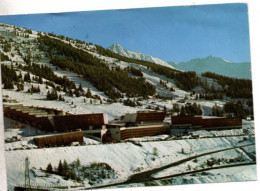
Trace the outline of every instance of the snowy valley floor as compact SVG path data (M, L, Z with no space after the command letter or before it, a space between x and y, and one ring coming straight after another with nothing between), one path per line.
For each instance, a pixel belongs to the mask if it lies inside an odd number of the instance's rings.
M80 189L96 188L106 186L126 187L131 186L179 184L200 183L256 180L255 157L255 141L254 136L250 136L246 139L240 136L236 137L216 138L193 139L147 142L139 142L135 144L129 142L103 145L91 145L64 147L23 150L14 150L6 151L8 185L8 189L12 191L15 186L24 184L24 171L25 167L24 162L26 157L29 157L30 163L30 172L31 184L49 185L50 187L59 186L80 186L74 189ZM70 180L65 180L60 176L52 174L47 176L42 169L46 169L49 162L57 166L60 160L65 160L69 163L79 159L82 165L89 165L95 162L101 162L109 164L115 172L115 177L108 179L102 179L94 184L87 180L80 183ZM198 173L164 179L164 177L187 172L215 167L224 166L225 165L242 165L238 167L233 167L231 172L228 168L203 171ZM150 181L146 179L142 183L142 177L149 174L150 178L156 178L159 180ZM10 149L10 144L18 144L17 143L8 143ZM139 182L134 181L138 178Z

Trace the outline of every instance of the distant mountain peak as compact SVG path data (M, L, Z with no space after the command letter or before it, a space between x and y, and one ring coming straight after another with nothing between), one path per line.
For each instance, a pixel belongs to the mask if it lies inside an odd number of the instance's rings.
M117 43L113 43L108 49L123 56L136 59L152 62L161 65L166 66L171 68L175 68L166 62L158 58L153 57L148 55L146 55L140 52L134 51L130 51L124 48L119 44Z
M108 48L113 47L123 47L118 43L114 43Z

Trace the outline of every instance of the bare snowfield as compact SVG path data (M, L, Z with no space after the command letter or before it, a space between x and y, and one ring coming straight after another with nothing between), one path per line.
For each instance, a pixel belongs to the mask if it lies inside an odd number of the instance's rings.
M225 165L232 163L235 164L243 163L248 162L252 162L252 159L244 152L240 149L235 149L226 151L220 152L218 152L213 154L200 157L198 157L195 161L195 159L184 163L180 165L164 170L152 176L156 178L168 176L174 174L186 172L193 170L197 170L205 168L211 166L210 164L208 164L212 161L216 162L212 165L212 166L213 167ZM241 161L236 161L236 159L238 160L239 159ZM229 161L233 161L234 162L229 162Z
M167 141L159 142L152 142L140 143L142 146L137 146L131 143L123 143L104 145L92 145L72 147L49 148L28 150L6 151L7 170L8 184L11 190L16 184L23 184L24 180L24 160L28 155L30 162L30 168L41 169L39 168L45 169L50 161L53 165L57 165L59 161L66 159L69 164L78 158L79 158L82 165L87 165L93 162L104 162L108 164L116 171L118 178L109 183L114 183L124 181L138 169L143 169L140 171L144 171L163 166L182 159L204 153L216 150L230 148L237 146L241 146L255 143L254 139L252 139L242 142L240 137L230 137L228 138L196 139L190 140ZM47 184L55 184L52 178L41 178L40 182ZM39 178L32 175L31 178L31 182L39 182ZM90 186L85 181L85 188ZM156 148L156 155L154 152L154 148ZM181 153L183 149L185 153ZM21 161L18 164L17 161ZM59 182L56 184L60 184L60 180Z
M158 180L146 183L142 183L123 185L118 186L120 187L136 187L145 186L158 185L156 186L173 185L193 184L210 183L217 183L230 182L251 181L255 181L256 179L256 165L250 165L246 166L243 166L219 169L209 170L205 172L192 174L170 178ZM114 187L109 187L112 188Z

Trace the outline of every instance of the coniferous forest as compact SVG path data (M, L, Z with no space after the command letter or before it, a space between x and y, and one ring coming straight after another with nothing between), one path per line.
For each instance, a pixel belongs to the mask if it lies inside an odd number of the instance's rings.
M120 68L115 66L111 69L101 60L86 52L72 47L65 43L58 40L55 40L45 36L40 39L42 42L50 48L51 53L56 53L56 56L52 56L51 63L52 64L66 70L72 71L78 74L83 76L83 78L89 81L94 85L100 90L105 92L111 99L114 99L122 97L121 93L126 93L129 97L136 96L141 96L146 97L155 94L155 87L149 83L145 81L145 79L141 77L139 78L130 77L127 72ZM66 59L57 56L59 55L66 56ZM117 88L120 92L117 91Z
M151 62L135 59L129 58L122 56L100 46L96 45L96 49L99 54L113 58L123 61L137 64L145 66L149 69L154 72L172 79L176 80L176 85L180 88L186 90L191 90L198 85L199 81L198 82L198 77L195 72L181 72L177 70L164 66L159 65ZM101 60L86 52L82 50L77 49L71 46L70 45L59 40L53 39L47 36L42 36L39 41L42 42L49 47L53 51L49 54L58 54L64 56L68 59L89 65L92 65L100 67L108 68L108 66L104 64Z
M218 84L222 86L222 88L219 92L223 92L224 93L228 96L232 98L243 98L252 99L252 81L247 79L241 79L233 78L209 72L208 72L201 74L202 76L214 79L218 82ZM218 91L219 90L213 89L208 89L213 93L218 93Z

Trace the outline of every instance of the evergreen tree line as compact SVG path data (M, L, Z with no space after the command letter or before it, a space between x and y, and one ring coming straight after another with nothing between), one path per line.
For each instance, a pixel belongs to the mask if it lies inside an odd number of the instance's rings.
M11 43L7 42L4 44L3 43L3 48L4 52L10 52L11 50Z
M58 99L58 95L56 90L54 88L51 92L49 91L47 92L46 99L49 100L57 100Z
M2 61L10 61L9 57L4 54L0 52L1 60Z
M66 76L60 77L55 74L54 73L49 67L45 65L43 65L33 64L35 63L24 66L19 65L20 68L24 70L26 70L37 76L39 76L39 83L43 82L42 81L42 78L44 78L57 84L58 84L67 89L76 89L76 86L74 82L69 80ZM29 80L28 78L27 80ZM25 79L24 81L26 81Z
M91 65L87 65L79 62L75 62L55 57L51 59L51 64L65 70L69 70L83 76L84 79L89 81L97 88L102 91L112 99L122 98L122 94L116 91L115 88L116 88L122 92L126 93L129 97L136 96L141 96L146 97L154 94L156 90L154 86L147 82L142 78L137 79L129 76L125 71L121 70L110 70L104 67L100 67Z
M30 83L31 81L30 73L28 71L24 76L24 82L26 82ZM21 74L21 73L20 72L20 74Z
M221 117L226 115L225 110L226 109L222 109L222 110L218 107L216 103L215 104L212 108L212 114L210 115L215 116Z
M142 106L142 104L141 103L137 101L133 101L129 99L127 99L123 101L123 104L127 106L134 107L138 106Z
M79 159L76 160L71 163L69 165L65 159L63 162L60 160L58 165L57 168L54 168L51 163L48 164L45 171L50 174L56 174L64 177L65 180L71 179L76 181L81 183L84 179L88 179L90 184L93 184L97 182L101 179L107 179L114 178L116 177L114 169L111 168L111 166L105 163L92 163L88 166L85 166L81 165L81 163Z
M181 116L192 115L202 115L202 112L200 104L198 104L194 102L193 104L189 103L187 103L180 108L178 104L177 103L173 104L172 111L172 112L177 113L179 113L177 114Z
M28 93L32 93L30 94L35 93L40 93L40 87L38 86L39 87L34 87L32 84L31 88L28 89Z
M78 158L76 161L74 161L70 164L69 165L65 159L63 162L60 160L57 168L54 168L51 163L48 164L46 168L46 172L52 174L56 174L64 177L65 180L72 179L72 180L81 181L81 178L77 175L79 174L78 170L80 167L81 166L80 161Z
M40 38L40 41L44 43L53 51L57 54L62 55L67 57L67 59L61 59L57 57L52 57L51 61L52 64L66 70L66 69L74 72L78 74L83 76L83 78L89 81L96 86L99 90L103 91L112 99L114 99L122 97L122 94L115 90L114 87L118 89L122 92L126 93L130 96L141 96L146 97L155 93L155 87L149 83L143 78L138 79L128 76L127 72L126 72L118 67L115 68L115 70L110 70L108 66L103 61L84 51L75 48L59 40L52 39L46 36Z
M129 72L134 75L141 77L143 77L143 73L142 73L141 69L137 69L131 66L130 68L129 66L124 69L124 70Z
M186 103L185 105L181 107L179 115L181 116L190 115L202 115L202 112L200 104L198 104L194 102L193 104Z
M217 104L215 104L212 108L212 116L216 116L220 117L225 116L232 117L238 117L246 120L247 116L252 116L250 117L254 118L253 113L253 108L248 107L244 107L241 101L233 102L235 101L231 101L226 103L225 104L222 109L217 106Z
M39 42L48 46L50 52L48 53L52 54L53 53L67 57L67 59L70 59L76 62L85 63L83 64L90 65L100 67L108 68L108 66L99 59L87 52L76 48L72 46L71 45L56 39L51 38L47 36L43 36L38 39Z
M13 87L14 89L13 82L18 82L19 80L17 75L14 69L13 70L13 65L10 66L12 67L9 67L3 64L1 64L1 68L2 82L3 86L4 84L4 89L13 89Z
M225 93L227 97L228 96L232 98L241 98L252 99L252 80L246 79L240 79L228 77L210 72L206 72L201 74L202 76L214 79L218 82L218 84L222 86L222 89L218 90L213 88L209 88L203 87L206 89L208 89L208 91L214 93Z
M224 105L223 109L227 116L228 114L228 116L235 115L233 116L241 118L246 119L247 116L251 115L253 117L254 113L253 115L253 108L248 108L244 107L241 101L240 100L236 102L232 101L228 102Z
M5 86L2 88L7 89L14 89L14 85L18 86L17 87L17 91L21 91L24 90L24 82L22 78L21 73L17 77L17 75L13 67L13 64L11 64L11 67L5 65L1 65L2 83Z
M55 90L57 89L52 89L51 93L50 91L47 92L46 99L49 100L54 100L65 101L64 97L60 94L58 95L57 91Z
M230 116L246 119L248 115L249 116L253 117L254 119L253 108L248 107L244 107L241 101L233 102L235 101L231 101L226 103L225 104L222 109L215 104L212 108L212 116L216 116L221 117L225 116L232 117ZM202 111L200 105L196 103L190 104L191 103L186 104L180 108L178 104L176 103L174 103L172 108L172 112L179 113L177 114L181 116L190 115L202 115Z
M224 99L224 95L223 94L225 93L220 92L222 93L216 93L202 94L196 94L195 99L200 99L211 100L218 99L222 100Z
M173 96L165 96L158 94L157 93L154 97L154 98L161 99L162 99L162 101L172 100L173 98Z
M136 59L129 58L122 56L100 46L95 45L98 52L100 54L118 59L124 61L141 65L145 66L149 69L157 73L173 79L175 79L176 85L180 88L186 90L191 90L198 85L198 77L195 72L181 72L177 70L150 62ZM68 44L56 39L53 39L47 36L43 36L38 40L51 48L49 49L57 52L54 53L66 56L66 57L78 62L84 63L88 65L98 66L108 68L108 66L99 59L93 56L93 55L82 50L77 49Z

